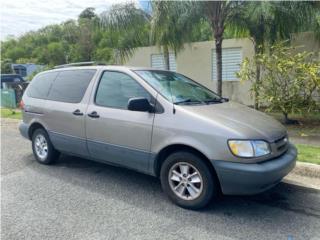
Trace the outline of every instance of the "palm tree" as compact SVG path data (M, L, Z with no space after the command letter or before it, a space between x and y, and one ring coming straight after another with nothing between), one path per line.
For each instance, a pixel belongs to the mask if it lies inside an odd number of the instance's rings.
M147 13L140 9L136 7L132 2L128 4L116 4L112 6L109 10L102 13L100 19L101 26L108 31L113 35L112 39L117 42L113 43L116 48L115 53L116 63L119 64L123 62L131 56L132 56L136 48L140 47L147 44L149 42L148 31L150 21L150 17Z
M176 55L184 47L184 43L191 42L193 25L199 20L195 11L194 12L192 6L189 2L173 1L152 1L151 35L151 43L157 45L163 52L164 56L165 68L170 71L169 54L169 50L173 50Z
M101 15L101 26L103 27L113 35L112 39L115 41L112 45L116 46L115 54L116 62L118 63L122 62L132 55L137 47L145 45L149 43L158 45L162 50L164 54L165 64L165 68L169 71L169 51L173 50L176 55L182 48L185 42L191 41L191 39L193 24L197 18L189 2L152 1L152 8L153 12L151 16L139 8L136 8L134 4L118 4L114 5L107 11ZM149 37L146 36L146 28L148 28L151 27L151 33Z
M195 3L201 7L199 13L204 16L211 26L213 37L215 41L215 45L217 70L217 93L222 97L222 45L224 32L226 27L234 18L241 9L245 2L239 1L204 1L199 3Z
M215 40L215 44L217 68L217 92L221 97L222 93L222 44L224 31L226 26L237 13L244 4L242 1L201 1L203 2L192 1L182 2L178 1L174 2L166 1L153 1L152 32L152 38L158 46L162 46L164 51L166 68L169 69L169 48L173 49L176 53L183 48L183 43L191 41L193 28L204 18L208 21L211 27L213 37Z

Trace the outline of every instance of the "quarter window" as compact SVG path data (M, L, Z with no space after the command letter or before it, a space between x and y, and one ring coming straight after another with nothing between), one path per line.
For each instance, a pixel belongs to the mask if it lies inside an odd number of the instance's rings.
M50 88L52 84L52 83L58 74L57 72L52 72L50 73L43 73L38 75L34 77L30 84L28 88L27 93L28 96L33 98L46 99Z
M97 105L114 108L127 109L128 101L130 98L139 97L144 97L150 100L151 97L149 93L138 83L133 78L128 75L124 73L112 71L105 71L102 76L96 94L95 101Z
M69 70L67 71L61 71L52 85L52 87L48 96L49 100L65 102L74 103L79 103L82 99L90 82L96 71L97 70Z

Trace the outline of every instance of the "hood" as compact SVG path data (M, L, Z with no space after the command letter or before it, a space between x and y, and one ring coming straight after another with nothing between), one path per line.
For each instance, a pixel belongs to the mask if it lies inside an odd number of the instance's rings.
M238 133L241 138L246 139L261 139L266 140L270 142L277 140L285 135L286 131L285 127L273 118L261 112L255 110L244 105L233 102L222 103L205 105L189 105L181 106L185 111L206 119L221 126L222 125Z

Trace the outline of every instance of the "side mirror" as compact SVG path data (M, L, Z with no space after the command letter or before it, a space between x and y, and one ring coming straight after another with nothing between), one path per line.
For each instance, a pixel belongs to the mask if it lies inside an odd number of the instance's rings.
M150 103L147 98L142 98L138 97L140 98L130 98L128 101L128 107L127 105L128 110L134 111L147 112L151 112L153 111L153 107Z

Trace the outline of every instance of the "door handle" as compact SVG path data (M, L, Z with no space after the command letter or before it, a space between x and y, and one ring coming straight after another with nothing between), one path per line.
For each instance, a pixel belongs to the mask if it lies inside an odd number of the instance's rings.
M85 115L78 109L76 109L73 113L73 115L80 116Z
M96 111L94 111L88 114L88 116L92 118L99 118L100 117Z

